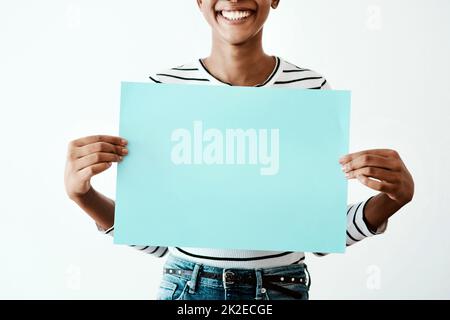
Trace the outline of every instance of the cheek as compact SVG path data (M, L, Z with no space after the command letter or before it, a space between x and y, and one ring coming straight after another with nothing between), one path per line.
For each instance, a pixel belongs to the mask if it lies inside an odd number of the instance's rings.
M202 14L207 23L213 28L216 23L216 16L215 12L213 12L209 10L202 10Z
M254 19L252 24L248 26L246 32L248 32L252 34L255 34L259 32L263 27L265 23L268 16L268 12L261 11L260 10Z
M263 25L267 19L269 15L270 11L270 7L260 7L258 12L257 23Z

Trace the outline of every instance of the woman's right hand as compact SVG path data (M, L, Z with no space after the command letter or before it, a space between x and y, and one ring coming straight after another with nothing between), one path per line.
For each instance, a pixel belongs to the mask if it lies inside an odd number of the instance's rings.
M76 199L83 196L90 190L91 186L90 180L93 176L102 172L111 167L112 162L120 162L128 153L126 140L120 137L103 135L95 135L74 140L70 142L68 148L64 179L66 192L71 199Z

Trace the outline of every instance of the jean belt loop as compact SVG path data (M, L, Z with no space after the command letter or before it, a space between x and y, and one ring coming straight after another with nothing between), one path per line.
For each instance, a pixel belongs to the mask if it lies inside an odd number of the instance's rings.
M262 300L263 296L262 296L265 292L266 289L263 287L262 270L263 269L255 269L256 283L256 300Z
M195 293L196 288L198 280L198 278L202 265L197 263L195 265L191 275L191 279L188 282L189 289L189 293L191 294Z
M307 268L307 266L305 263L304 267L305 273L307 277L307 283L308 291L311 285L311 277L309 272Z

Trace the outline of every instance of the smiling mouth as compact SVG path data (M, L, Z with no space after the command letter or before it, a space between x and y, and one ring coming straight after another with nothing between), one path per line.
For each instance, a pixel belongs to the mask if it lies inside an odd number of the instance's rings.
M229 22L234 23L238 23L243 22L249 19L254 13L254 11L248 10L219 10L221 11L217 11L217 15L221 18Z

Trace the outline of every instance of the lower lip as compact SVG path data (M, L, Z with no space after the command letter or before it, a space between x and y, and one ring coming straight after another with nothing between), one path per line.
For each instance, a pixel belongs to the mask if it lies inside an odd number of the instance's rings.
M217 12L218 19L230 25L237 25L242 24L246 22L251 19L254 15L253 11L252 13L251 11L250 15L242 19L230 20L224 17L221 13L222 12Z

